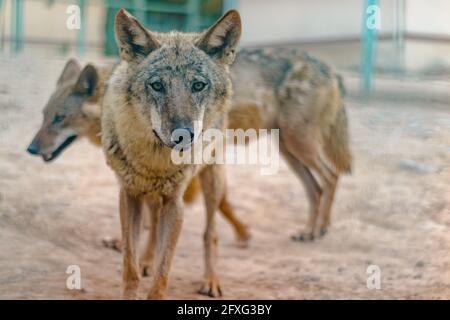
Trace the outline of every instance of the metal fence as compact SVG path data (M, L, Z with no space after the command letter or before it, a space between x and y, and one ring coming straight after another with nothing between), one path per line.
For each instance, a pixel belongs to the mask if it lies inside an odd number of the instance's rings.
M114 16L118 9L123 7L133 14L148 27L158 31L167 31L173 29L184 31L197 31L207 26L219 17L227 10L237 6L237 0L70 0L66 0L67 4L76 4L80 9L81 26L77 33L76 45L78 54L83 55L86 49L86 22L84 18L88 9L88 2L101 1L105 8L106 14L104 45L104 53L107 55L113 55L117 54L117 49L114 38ZM23 48L24 38L25 0L9 0L11 4L11 22L10 31L11 50L13 54L19 53ZM5 4L8 0L4 0L0 0L0 13L3 18L5 14ZM47 3L49 7L55 4L55 0L27 0L30 1L41 1ZM0 45L4 45L5 39L3 32L0 36Z

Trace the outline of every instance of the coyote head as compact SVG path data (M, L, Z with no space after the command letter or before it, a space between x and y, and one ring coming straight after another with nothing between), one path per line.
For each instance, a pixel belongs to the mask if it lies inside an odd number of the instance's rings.
M231 95L231 83L229 73L229 65L233 62L241 31L241 23L239 13L231 10L221 18L210 28L200 34L175 32L165 33L156 33L145 28L131 15L122 8L115 17L115 34L121 58L125 63L125 72L121 74L122 91L130 108L134 108L141 121L145 121L152 130L155 137L167 147L190 146L203 130L213 126L218 114L225 111L226 104Z
M58 81L55 89L43 111L43 121L40 129L35 136L27 150L29 153L42 156L45 161L49 161L55 158L71 143L78 137L85 135L92 125L92 120L87 116L83 107L87 103L95 103L94 91L97 85L98 75L95 67L89 64L82 70L78 63L74 60L69 60L66 65Z

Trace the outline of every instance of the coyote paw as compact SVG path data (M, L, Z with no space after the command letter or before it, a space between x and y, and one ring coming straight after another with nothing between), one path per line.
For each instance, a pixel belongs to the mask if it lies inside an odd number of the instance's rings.
M138 300L137 289L133 288L131 289L125 289L122 294L122 299L125 300Z
M248 247L251 236L247 229L243 229L241 232L237 233L236 234L236 245L241 248L246 248Z
M147 296L147 300L163 300L165 297L164 293L159 290L151 290Z
M314 240L314 236L312 232L300 232L299 234L293 235L291 237L292 240L297 241L306 242L310 242Z
M292 240L297 241L306 242L310 242L316 239L323 237L327 232L327 227L324 227L314 232L309 231L301 232L299 234L291 236Z
M322 237L328 232L328 228L326 227L324 227L320 229L319 232L319 236Z
M115 251L120 252L122 251L122 242L120 239L114 238L105 238L101 240L104 247L111 249Z
M211 276L206 278L201 288L198 292L200 294L209 296L214 298L221 297L222 295L222 291L221 289L219 280L217 276L213 275Z
M142 262L141 260L140 264L140 268L141 274L143 277L150 277L152 273L152 264L148 262Z

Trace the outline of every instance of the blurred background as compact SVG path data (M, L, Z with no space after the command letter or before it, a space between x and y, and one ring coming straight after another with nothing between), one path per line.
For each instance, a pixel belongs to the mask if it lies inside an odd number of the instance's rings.
M409 81L420 80L447 80L450 72L450 2L446 0L423 1L419 0L343 0L337 1L315 0L149 0L0 0L0 55L7 56L25 54L36 56L77 56L89 59L117 55L113 29L114 15L118 8L125 7L153 30L164 31L175 29L186 31L198 31L208 26L226 11L232 8L240 9L244 26L242 46L300 46L311 53L333 64L343 71L357 77L355 86L366 93L373 90L377 77L406 77ZM379 7L378 21L375 29L368 28L367 23L373 4ZM80 17L78 28L67 28L67 22L74 13Z
M250 227L252 238L248 250L236 247L231 227L220 217L220 271L227 299L374 299L378 298L421 299L450 299L450 0L115 0L0 0L0 298L17 299L47 298L66 299L114 299L120 296L121 254L103 246L104 238L120 238L116 179L105 163L102 151L82 138L50 164L26 153L26 149L42 123L42 111L55 89L56 82L68 58L76 58L81 63L107 64L118 58L113 29L114 16L119 7L125 7L149 28L158 31L172 30L197 31L207 27L230 8L239 9L243 23L242 47L297 47L335 67L344 79L347 94L345 98L354 162L352 174L341 177L333 209L332 226L326 237L312 243L296 243L289 239L307 223L307 197L297 178L283 161L277 175L261 176L258 166L231 166L227 169L229 197L239 217ZM185 210L186 217L173 268L169 299L200 299L196 293L201 277L203 251L202 243L204 208L200 198ZM82 290L66 289L66 267L75 264L82 268ZM382 290L369 290L367 286L367 267L376 264L382 271ZM142 295L149 288L142 285Z

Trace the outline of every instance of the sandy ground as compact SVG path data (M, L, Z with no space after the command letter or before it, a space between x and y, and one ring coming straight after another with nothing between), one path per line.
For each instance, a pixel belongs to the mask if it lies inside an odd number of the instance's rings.
M219 270L226 299L358 299L363 298L450 299L450 105L441 103L417 103L361 102L349 100L348 109L355 163L353 174L342 178L335 203L331 231L322 239L312 243L293 242L289 237L305 224L307 212L307 204L303 188L284 163L276 176L261 176L257 166L231 166L228 171L230 196L239 216L251 227L252 239L248 249L237 248L231 229L223 219L219 217L220 251ZM117 185L114 175L104 162L102 152L85 141L76 142L53 163L47 165L39 158L28 155L25 150L41 121L41 111L55 83L63 61L21 60L0 60L0 298L15 299L115 299L120 297L121 271L121 254L101 246L103 237L119 237ZM172 269L168 298L203 299L196 293L203 275L202 236L204 213L201 198L186 209L185 222ZM81 267L82 290L66 289L66 270L69 265L77 265ZM375 264L381 269L381 290L367 289L367 268ZM144 298L150 279L144 278L141 293Z

